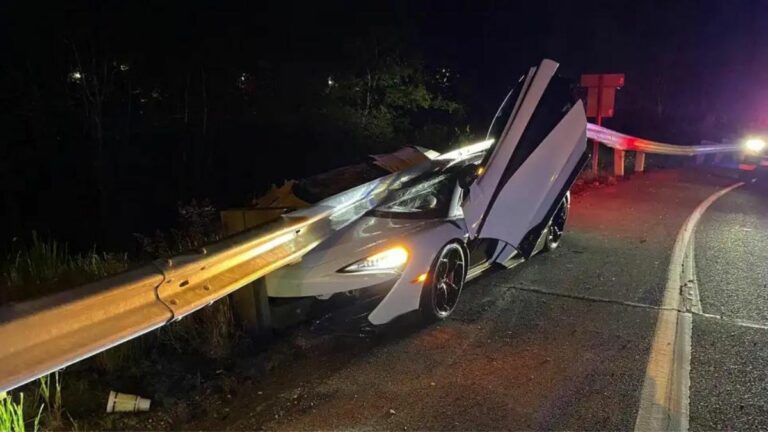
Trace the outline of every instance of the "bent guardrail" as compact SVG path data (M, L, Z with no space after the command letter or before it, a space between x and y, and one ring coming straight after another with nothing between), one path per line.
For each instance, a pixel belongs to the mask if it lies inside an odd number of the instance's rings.
M595 124L587 123L587 137L614 149L614 174L620 176L624 174L624 151L637 151L637 156L635 160L635 172L642 172L644 168L645 153L659 154L679 156L699 156L709 154L734 153L740 151L740 147L736 144L722 144L703 141L702 145L692 146L677 145L648 140L628 135Z

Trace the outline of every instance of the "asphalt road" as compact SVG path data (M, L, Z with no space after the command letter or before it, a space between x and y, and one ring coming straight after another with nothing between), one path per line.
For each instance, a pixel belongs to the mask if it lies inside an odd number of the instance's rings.
M302 329L274 349L285 349L286 343L302 352L276 366L266 380L238 382L215 409L170 426L181 429L360 430L479 430L522 429L633 430L673 245L679 229L698 204L735 180L722 173L685 169L651 173L575 196L563 247L509 270L493 272L468 283L457 310L447 321L429 326L417 325L407 318L374 336L362 337L342 333L316 335ZM768 429L768 324L768 229L768 187L748 185L725 195L706 212L695 233L696 264L703 314L694 316L691 360L690 429Z
M696 265L703 313L715 315L720 318L695 317L693 328L691 384L691 430L727 429L732 430L768 430L768 185L759 183L746 185L724 196L709 209L700 223L696 239Z

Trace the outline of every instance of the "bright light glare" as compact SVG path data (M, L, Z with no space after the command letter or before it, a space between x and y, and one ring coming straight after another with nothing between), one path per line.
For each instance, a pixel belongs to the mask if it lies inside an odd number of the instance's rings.
M757 138L750 138L745 141L745 148L749 151L756 153L760 152L765 149L766 143L763 139Z
M73 82L77 82L81 80L82 76L81 72L80 72L76 70L71 72L68 75L68 79Z
M412 282L417 283L423 283L426 281L428 277L428 273L422 273Z
M342 272L367 272L386 271L399 270L408 260L409 253L403 246L398 246L368 257L353 264L343 269Z
M259 245L254 247L250 252L251 256L260 255L286 243L292 240L296 237L297 233L295 232L289 232L289 233L281 235L265 242Z

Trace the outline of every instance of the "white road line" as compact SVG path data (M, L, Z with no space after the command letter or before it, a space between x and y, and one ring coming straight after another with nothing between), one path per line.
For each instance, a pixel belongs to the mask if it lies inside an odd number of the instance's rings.
M556 291L516 284L511 286L512 289L533 293L570 299L590 302L603 303L637 308L657 310L661 310L662 308L658 306L642 303L614 299L592 296L567 293L560 291Z
M668 278L658 318L641 394L640 404L635 425L635 431L687 431L689 415L690 355L691 345L692 316L689 309L686 310L681 291L686 291L686 297L692 299L698 296L695 280L692 239L697 224L706 209L720 197L744 183L737 183L713 194L700 204L687 219L678 233L672 252L668 274Z
M659 306L642 303L612 299L608 298L573 294L527 286L519 285L505 286L515 290L555 297L588 302L609 304L657 311L662 310L669 310L678 312L678 309L664 309ZM732 325L757 329L768 330L768 322L759 322L728 317L700 312L689 311L694 315Z
M754 322L754 321L738 319L726 318L721 316L710 314L701 313L700 316L706 318L720 321L726 323L738 326L759 329L768 330L768 323Z

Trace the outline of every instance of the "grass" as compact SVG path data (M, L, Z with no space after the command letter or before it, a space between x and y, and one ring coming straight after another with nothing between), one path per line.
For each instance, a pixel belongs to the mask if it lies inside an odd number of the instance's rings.
M202 360L199 364L205 364L212 360L226 359L232 353L240 334L236 328L231 304L227 297L216 303L155 332L112 348L83 363L68 385L93 391L100 389L85 377L101 376L103 380L115 384L125 383L140 388L152 388L156 395L170 390L147 378L157 375L164 356L189 356ZM104 253L93 249L84 253L72 253L66 244L42 237L33 232L27 241L16 240L4 258L0 256L0 304L29 300L70 288L126 269L130 263L127 254ZM0 395L0 432L21 432L32 426L36 432L42 423L43 428L56 430L79 427L63 404L61 375L57 372L39 380L37 386L30 384L23 388L36 394L25 402L22 392L14 398L7 394ZM139 238L144 244L143 260L165 257L198 247L219 238L218 213L209 203L194 203L179 207L179 220L176 228L165 234ZM37 412L37 417L24 419L24 403L28 412ZM68 400L80 407L79 395L72 395ZM87 395L84 402L96 400Z
M238 336L229 298L225 297L209 306L198 311L160 330L158 334L161 343L172 346L175 352L199 354L212 359L221 359L229 355Z
M86 253L72 254L66 244L42 238L32 231L29 241L16 241L11 251L0 264L0 304L32 299L73 287L126 269L129 264L128 255L99 252L93 249ZM164 329L157 335L159 344L170 345L175 352L195 353L214 358L221 358L227 355L237 335L229 299L224 299ZM142 244L145 258L152 259L176 255L221 238L217 210L207 201L193 201L178 206L178 220L175 228L166 233L157 233L152 236L135 235ZM116 371L134 363L151 348L144 339L140 342L126 343L102 353L96 357L96 366L105 371Z
M26 423L24 417L24 394L20 392L18 402L14 401L12 396L3 391L0 395L0 430L10 432L26 432ZM39 431L40 422L43 406L40 406L38 413L33 422L33 431Z
M39 379L39 387L38 394L42 400L41 408L47 407L46 419L49 427L55 429L60 429L63 423L63 406L61 392L61 380L59 370L51 374L47 375ZM53 383L51 378L53 375Z
M11 396L4 392L0 394L0 430L7 431L20 432L25 430L25 427L23 415L23 393L20 394L20 399L18 403L14 402Z
M33 231L29 242L16 241L11 251L0 264L0 304L31 299L59 291L127 269L128 262L126 254L99 253L95 249L83 254L70 254L67 245L53 240L43 240Z
M37 414L34 418L25 419L24 411L25 401L23 392L18 393L18 401L15 401L10 393L0 393L0 431L15 432L26 432L28 423L32 423L32 431L40 430L41 421L45 423L46 429L59 430L64 427L63 418L64 411L62 400L62 389L60 372L56 371L37 380L38 386L34 400L30 408L36 408Z

